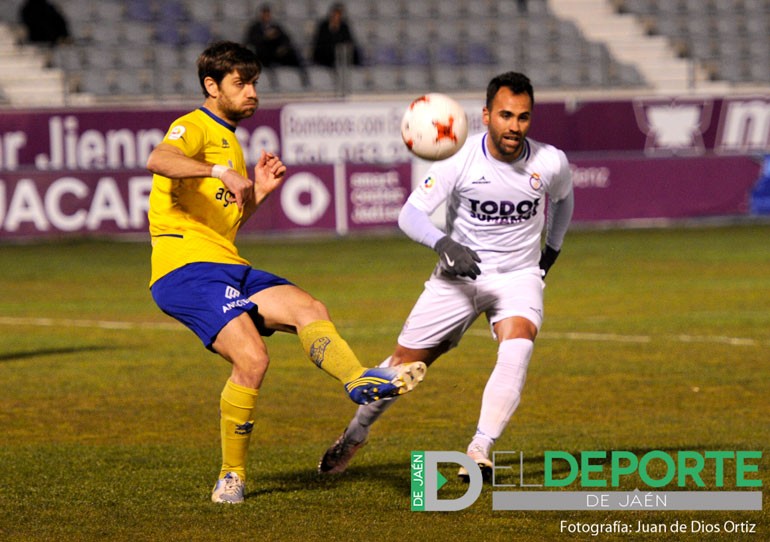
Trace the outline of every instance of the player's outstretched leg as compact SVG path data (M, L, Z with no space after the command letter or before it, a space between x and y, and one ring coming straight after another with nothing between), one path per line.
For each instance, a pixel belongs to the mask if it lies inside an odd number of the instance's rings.
M426 366L422 361L391 367L381 367L366 369L362 366L345 340L340 336L332 322L325 320L317 320L303 327L298 333L303 348L314 364L343 383L350 399L359 404L367 404L378 400L403 394L412 390L424 377Z
M345 388L351 400L362 405L390 397L402 395L411 391L423 380L427 369L425 363L417 362L401 364L394 367L381 367L366 369L360 376L345 384Z
M358 450L367 443L366 439L359 441L350 437L347 427L342 434L323 455L318 466L318 472L322 474L338 474L345 471L350 461Z
M325 452L318 465L318 472L322 474L338 474L344 472L356 452L367 443L370 427L389 407L393 405L397 397L392 397L387 399L364 405L359 406L356 413L342 434Z

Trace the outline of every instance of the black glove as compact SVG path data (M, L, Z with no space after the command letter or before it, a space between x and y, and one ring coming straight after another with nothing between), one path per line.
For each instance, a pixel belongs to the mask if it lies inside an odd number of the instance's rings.
M560 250L557 250L547 245L546 245L543 251L542 251L539 263L539 266L541 270L542 278L545 278L549 270L556 260L560 253Z
M482 273L476 262L481 262L480 257L471 249L453 240L448 236L444 236L435 243L434 250L440 255L440 266L446 273L453 276L467 277L474 279Z

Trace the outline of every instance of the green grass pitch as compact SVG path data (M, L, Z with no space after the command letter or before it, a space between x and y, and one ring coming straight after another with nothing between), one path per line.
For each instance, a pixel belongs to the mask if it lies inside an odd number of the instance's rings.
M82 241L0 246L0 538L5 541L166 541L403 540L407 541L690 540L769 540L770 534L767 495L763 511L632 511L526 512L492 511L492 487L486 486L476 503L460 512L410 512L410 450L463 450L474 430L483 388L497 351L483 320L472 328L459 347L437 362L418 391L405 397L375 426L370 442L341 477L321 477L314 472L320 455L340 432L355 409L339 384L305 360L295 336L277 335L267 340L273 360L260 396L251 449L246 503L231 507L211 504L209 497L219 466L218 397L229 370L227 364L204 350L193 335L159 312L148 293L150 243ZM575 231L569 234L562 255L547 280L545 325L537 342L522 403L495 449L541 459L545 450L632 450L768 450L770 431L770 225L756 224L716 228ZM240 251L256 265L290 278L326 303L340 330L366 365L376 364L391 352L401 325L435 262L432 252L395 235L381 238L243 240ZM746 522L757 524L755 534L663 534L610 535L570 534L561 528L561 522L656 524ZM461 495L465 488L448 472L447 494ZM525 462L525 477L536 479L543 464ZM758 474L767 489L770 473L765 455ZM725 484L732 488L735 476L727 469ZM634 490L633 479L619 489Z

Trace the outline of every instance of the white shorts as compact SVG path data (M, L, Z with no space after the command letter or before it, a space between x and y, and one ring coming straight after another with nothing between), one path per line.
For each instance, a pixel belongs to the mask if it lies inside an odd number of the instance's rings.
M450 341L450 348L456 347L463 335L481 314L486 314L491 329L497 322L510 317L519 316L530 320L540 330L543 317L543 290L545 285L538 267L504 273L479 275L476 280L459 279L435 273L431 276L406 321L397 342L406 348L419 349L432 348L445 341Z

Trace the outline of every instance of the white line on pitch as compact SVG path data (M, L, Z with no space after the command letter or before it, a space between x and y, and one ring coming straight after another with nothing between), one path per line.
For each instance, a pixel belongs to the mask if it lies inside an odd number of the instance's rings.
M174 330L183 330L185 328L179 324L171 322L160 322L156 323L146 322L113 321L97 320L63 319L23 317L0 317L0 325L19 326L62 327L96 328L100 329L121 330L151 329Z
M91 328L114 330L185 330L183 325L173 322L136 322L81 319L66 319L23 317L0 317L0 325L17 326L66 327ZM543 332L537 337L546 340L562 340L604 342L645 344L652 343L656 337L648 335L626 335L606 333L572 332ZM755 339L723 336L699 336L682 334L657 336L658 339L683 343L709 343L724 344L734 346L759 346L762 342ZM476 336L489 336L489 332L479 329L470 329L467 333Z
M667 341L686 343L709 343L724 344L734 346L757 346L762 343L756 339L747 338L720 336L667 335L656 336L642 335L628 335L574 332L543 332L538 335L538 339L553 340L565 340L646 344L652 343L655 338ZM478 336L488 336L490 333L480 330L468 330L472 334Z
M563 333L553 332L544 332L539 334L539 338L545 339L568 340L577 340L601 342L613 342L636 343L648 343L652 342L651 336L629 335L608 334L594 333L568 332Z

